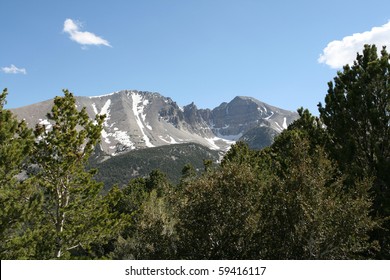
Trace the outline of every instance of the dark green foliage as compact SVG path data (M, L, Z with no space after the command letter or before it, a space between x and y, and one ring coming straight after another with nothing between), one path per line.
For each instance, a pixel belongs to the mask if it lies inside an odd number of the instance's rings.
M146 192L151 192L152 190L156 190L157 192L161 196L164 191L170 188L170 184L165 174L159 170L157 169L158 170L153 170L149 175L149 176L145 181Z
M129 214L136 213L140 208L143 203L147 197L146 182L145 178L138 178L136 179L132 179L127 186L120 190L122 194L120 199L118 203L116 204L115 209L116 212ZM113 189L117 189L116 185Z
M133 234L125 239L120 237L116 245L116 249L113 255L114 259L170 259L175 258L175 245L173 233L173 222L170 210L167 205L166 198L157 196L156 191L152 191L149 195L147 200L143 203L138 222L135 227Z
M211 171L213 166L213 164L212 160L208 159L204 159L203 161L204 171L207 172Z
M32 132L27 126L24 121L19 122L10 110L3 109L6 102L7 89L4 89L0 96L0 142L1 146L0 157L0 184L7 182L20 172L25 161L25 157L30 153L33 141Z
M317 146L321 146L327 149L332 145L330 137L328 132L325 127L320 118L314 116L310 113L308 109L303 109L302 107L297 110L299 115L299 119L295 120L292 124L289 125L288 130L299 130L300 132L305 134L306 138L310 141L310 146L313 147Z
M195 168L190 164L189 163L183 166L182 172L181 183L186 182L184 181L189 181L195 178L197 173L196 172Z
M377 50L375 46L365 46L362 55L358 55L356 60L352 66L346 65L342 71L334 79L334 83L329 81L329 89L325 99L325 106L319 105L321 117L333 141L334 156L338 159L342 168L351 170L353 175L376 175L382 184L389 185L389 178L388 171L390 167L390 111L390 70L389 55L384 47L381 57L377 57Z
M268 259L355 259L376 248L373 244L368 241L368 234L376 225L369 215L370 208L372 203L368 195L371 181L367 180L356 183L353 190L346 190L344 177L340 176L337 168L329 158L321 146L313 147L305 132L298 130L290 130L282 133L268 152L274 175L262 198L259 211L261 215L260 220L264 225L263 234L259 236L261 257Z
M353 66L346 65L329 84L328 93L325 98L325 106L319 104L320 115L332 140L330 150L333 158L337 160L342 172L349 176L349 180L353 181L368 177L374 177L373 191L374 196L373 214L387 220L390 216L390 94L390 65L388 52L383 48L379 57L375 46L366 45L362 54L358 54ZM390 258L390 241L389 236L390 224L388 221L383 224L384 230L375 232L375 238L379 238L382 249L380 255L384 258Z
M349 259L360 258L363 254L375 249L375 244L368 241L368 233L376 226L369 215L371 201L368 196L370 181L364 181L357 184L353 192L345 191L343 178L338 175L338 171L320 146L312 147L304 132L297 130L283 132L277 139L274 146L267 150L259 153L252 151L243 143L235 144L224 159L221 168L205 174L201 177L187 183L183 192L182 202L178 215L179 221L176 226L178 237L178 257L186 259Z
M9 110L3 109L6 102L7 89L4 89L0 96L0 206L0 259L13 259L28 258L31 253L30 246L33 235L31 232L27 232L24 230L34 223L34 217L33 213L39 203L33 188L27 179L23 181L26 159L30 154L34 140L32 132L26 125L24 121L19 122Z
M248 164L252 162L251 160L256 154L256 152L250 149L248 145L244 142L240 141L231 146L231 147L225 155L221 163L222 166L231 162L234 162L238 164Z
M253 243L252 236L256 226L255 222L257 199L256 192L261 186L249 166L232 163L226 163L223 168L208 172L199 178L187 183L183 192L182 202L178 215L179 222L176 227L178 238L178 257L185 259L243 259L248 258L250 249Z
M123 189L123 200L129 208L127 211L132 211L132 223L123 231L115 244L115 249L111 255L114 259L170 259L175 258L175 242L174 225L176 222L174 216L175 203L173 199L175 196L175 189L169 182L164 174L158 170L153 170L147 178L137 179L132 180L127 187Z

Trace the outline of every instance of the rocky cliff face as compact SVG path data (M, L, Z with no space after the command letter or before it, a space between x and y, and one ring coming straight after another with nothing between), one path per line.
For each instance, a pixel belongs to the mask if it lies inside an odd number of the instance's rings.
M128 151L171 144L188 143L197 143L215 150L226 151L234 141L250 139L249 143L255 147L261 147L255 143L261 143L263 137L272 139L298 117L297 113L284 110L269 105L250 97L238 96L228 103L224 103L213 109L198 109L194 103L188 105L181 108L171 99L156 93L129 90L125 90L106 95L93 97L76 97L78 108L86 107L91 119L97 114L105 114L106 118L102 135L101 148L107 155L117 155ZM52 100L47 101L15 109L12 110L18 117L26 120L29 125L33 127L37 123L45 124L48 130L52 126L46 118L46 113L50 111L52 104ZM268 140L263 142L268 144Z
M249 130L256 127L268 127L278 132L280 132L287 127L287 125L297 118L297 114L294 112L287 111L267 104L250 97L238 96L228 103L223 103L219 106L211 111L210 117L208 121L214 133L222 137L229 137L237 140Z

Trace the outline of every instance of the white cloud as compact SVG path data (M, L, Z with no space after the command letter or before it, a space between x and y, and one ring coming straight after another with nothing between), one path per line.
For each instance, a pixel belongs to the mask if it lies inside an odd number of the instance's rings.
M27 74L27 72L25 68L19 68L12 64L10 65L12 66L7 67L3 67L1 68L2 72L6 73L7 74Z
M369 31L361 33L356 33L350 36L346 36L341 40L337 40L330 42L319 57L318 62L326 64L332 68L340 68L347 64L352 64L355 59L358 52L361 53L365 44L375 44L380 52L384 45L390 46L390 20L389 22L379 27L374 27Z
M89 45L104 45L110 47L112 47L111 46L108 41L90 32L84 31L80 31L81 26L82 27L80 23L76 22L71 19L66 19L64 23L63 33L64 31L70 35L70 39L84 46Z

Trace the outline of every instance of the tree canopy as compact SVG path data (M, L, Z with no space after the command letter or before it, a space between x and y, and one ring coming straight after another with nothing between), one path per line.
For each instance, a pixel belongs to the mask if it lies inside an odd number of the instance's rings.
M333 81L328 84L329 89L325 99L325 105L319 104L320 117L332 141L329 147L330 152L339 165L342 172L348 176L350 181L355 181L367 177L374 178L373 188L374 196L373 215L377 215L384 220L384 230L377 231L376 238L381 240L381 255L386 258L390 258L389 235L390 225L388 219L390 215L390 82L390 69L389 54L384 46L381 51L379 57L376 45L365 45L362 54L358 54L353 64L344 66L343 71L339 71Z

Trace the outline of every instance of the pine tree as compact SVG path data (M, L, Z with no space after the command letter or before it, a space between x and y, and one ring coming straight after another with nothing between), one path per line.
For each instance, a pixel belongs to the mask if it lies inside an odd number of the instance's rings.
M221 163L222 166L228 163L229 162L243 163L247 163L251 162L251 157L253 157L255 153L249 149L249 147L245 142L239 141L238 142L232 145L226 154L225 154Z
M390 224L389 220L390 212L390 90L390 56L384 46L381 52L381 56L378 57L376 46L365 45L362 55L358 54L352 66L346 65L343 70L338 72L333 82L329 82L328 93L325 98L325 106L319 104L320 118L326 126L332 141L330 149L333 158L336 159L344 174L348 174L351 182L366 177L375 177L373 186L374 198L373 215L378 216L387 221L383 225L384 231L376 231L374 238L379 238L382 249L379 257L388 259L390 255Z
M109 218L108 204L104 204L101 195L102 184L93 180L94 170L87 171L85 166L88 158L99 141L103 122L105 116L97 115L94 121L90 120L84 107L78 112L73 94L64 89L64 97L56 97L51 112L46 116L52 125L52 129L48 129L43 125L37 125L35 131L36 143L32 162L36 165L36 184L43 194L43 201L41 217L41 234L45 236L40 245L41 251L37 251L37 258L69 258L71 251L83 250L87 251L91 243L96 242L109 236L111 231L115 231L116 221Z
M259 232L258 245L259 255L268 259L355 259L367 257L369 252L376 249L375 243L369 241L369 234L377 224L369 215L372 202L369 196L371 184L370 178L354 182L353 188L346 188L345 178L340 173L337 167L326 153L324 146L314 144L306 130L290 129L278 136L275 142L263 156L268 157L269 167L273 175L270 183L264 190L259 209Z
M181 171L182 176L180 180L180 185L186 184L185 183L186 181L190 181L190 180L195 178L196 176L196 171L192 164L188 163L187 164L186 163L182 169L182 173Z
M4 89L0 96L0 206L0 259L11 259L28 258L31 253L31 236L26 232L26 228L32 223L36 207L39 201L35 200L36 194L34 190L28 182L28 180L24 180L23 172L32 148L33 140L32 130L28 129L24 121L18 121L11 111L4 109L8 89Z
M171 259L175 258L175 238L174 225L176 221L174 217L174 208L177 203L175 199L175 190L168 180L165 174L158 170L153 170L147 178L140 178L131 180L129 184L123 191L121 209L131 214L133 223L124 230L115 245L115 250L112 255L116 259Z
M252 236L256 227L254 220L258 201L258 196L263 184L257 180L257 175L248 162L239 162L225 161L223 167L207 171L200 177L186 182L182 191L181 201L177 216L178 220L176 227L178 238L177 244L178 248L178 258L187 259L241 259L254 258L249 252L253 243Z

